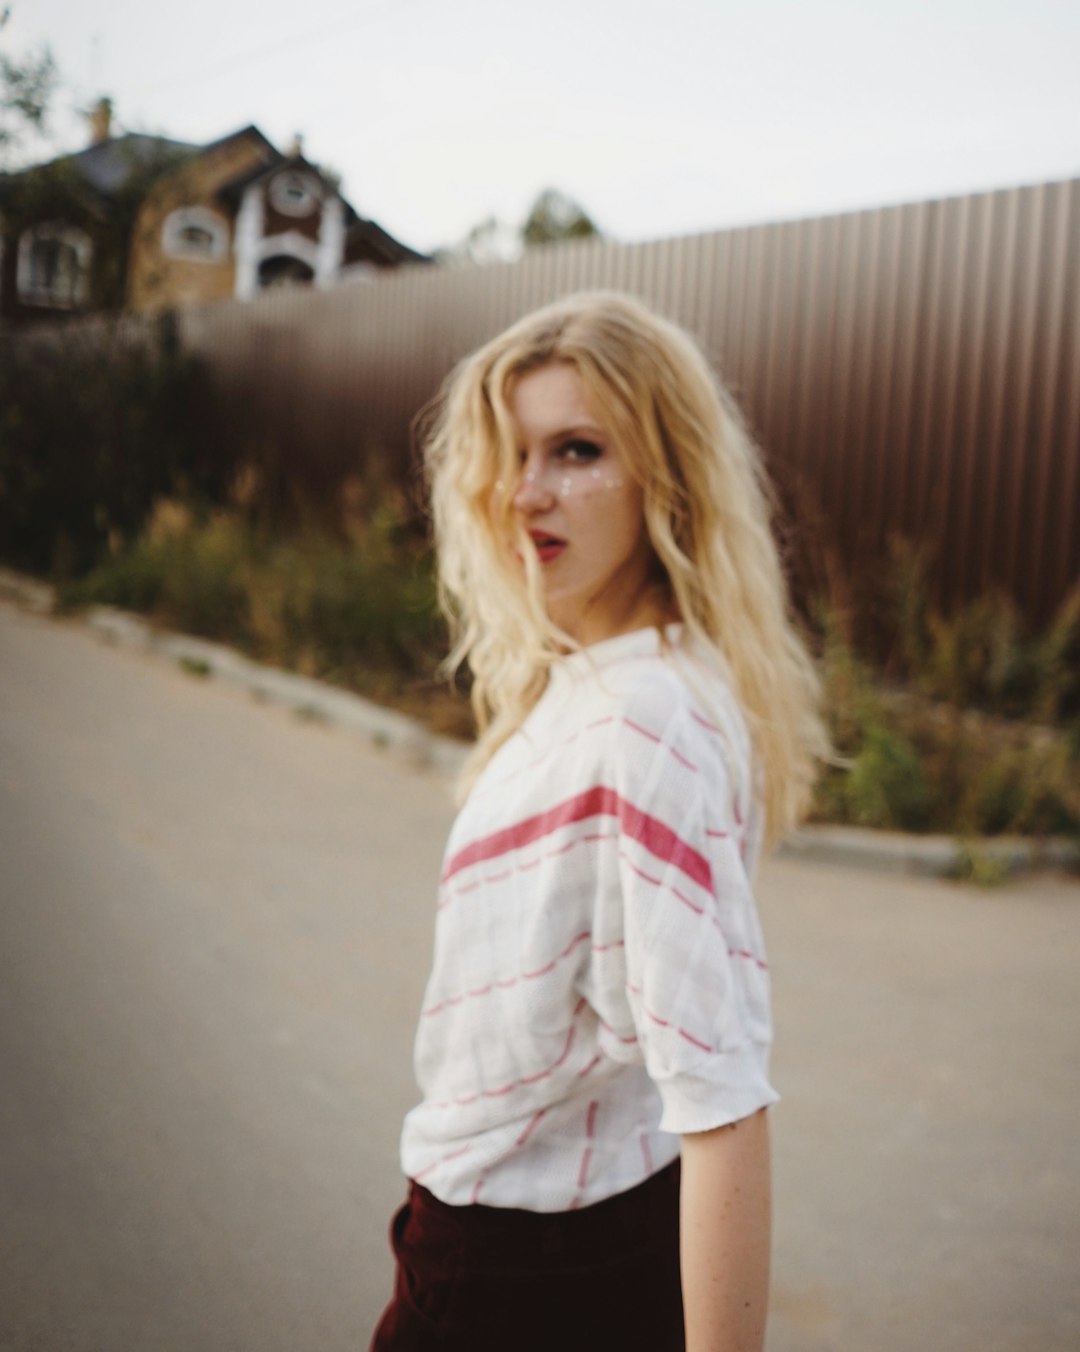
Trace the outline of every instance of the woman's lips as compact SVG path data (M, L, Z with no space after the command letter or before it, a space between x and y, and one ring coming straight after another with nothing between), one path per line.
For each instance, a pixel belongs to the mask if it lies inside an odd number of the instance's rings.
M548 563L555 559L566 547L566 541L559 538L540 533L529 533L537 552L538 556L542 564Z

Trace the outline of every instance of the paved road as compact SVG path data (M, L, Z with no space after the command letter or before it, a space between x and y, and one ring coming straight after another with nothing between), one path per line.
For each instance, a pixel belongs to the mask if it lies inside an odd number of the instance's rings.
M104 646L76 623L37 618L0 603L0 1348L31 1352L306 1352L363 1349L390 1280L384 1226L403 1189L395 1164L398 1121L414 1097L408 1051L428 955L433 881L451 812L442 781L401 767L349 737L187 675L158 658ZM774 1074L785 1100L774 1112L778 1215L769 1352L1075 1352L1080 1345L1080 885L1047 877L989 893L783 861L764 869L760 896L774 972L778 1037Z

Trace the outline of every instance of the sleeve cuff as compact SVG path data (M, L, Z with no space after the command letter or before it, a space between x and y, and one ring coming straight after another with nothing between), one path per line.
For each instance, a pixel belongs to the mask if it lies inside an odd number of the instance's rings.
M710 1130L750 1116L762 1108L778 1102L780 1097L769 1081L767 1073L767 1050L754 1044L748 1043L723 1054L701 1069L707 1073L680 1074L657 1080L663 1107L659 1128L663 1131L679 1135Z

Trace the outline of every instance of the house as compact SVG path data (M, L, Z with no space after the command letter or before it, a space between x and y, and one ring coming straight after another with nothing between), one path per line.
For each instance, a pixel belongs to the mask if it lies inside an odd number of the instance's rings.
M322 287L402 263L430 261L358 214L342 195L335 179L305 158L299 143L283 154L253 125L204 146L141 134L112 135L110 102L103 99L91 113L92 143L82 151L15 174L0 174L0 319L16 322L74 312L126 310L139 313L232 297L246 299L271 286L304 284Z

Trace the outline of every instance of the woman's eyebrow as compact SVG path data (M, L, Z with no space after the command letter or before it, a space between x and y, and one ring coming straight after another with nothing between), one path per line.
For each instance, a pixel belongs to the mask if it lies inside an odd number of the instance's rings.
M563 444L569 440L586 437L596 441L603 441L605 437L603 429L593 424L583 423L570 426L551 433L543 439L546 446L553 446Z

